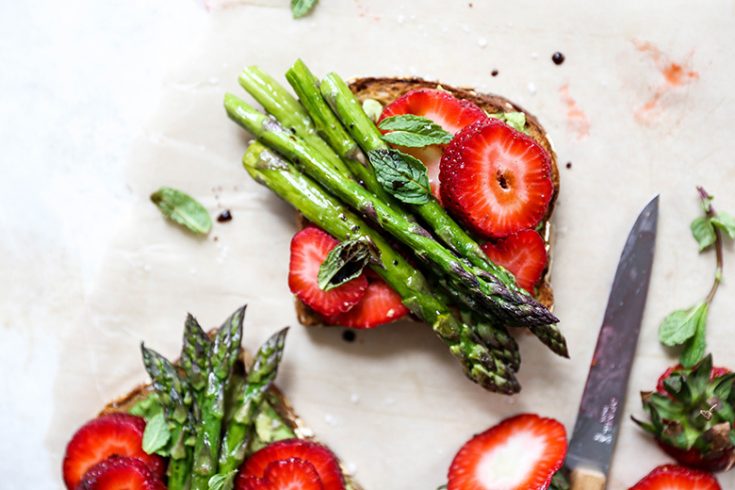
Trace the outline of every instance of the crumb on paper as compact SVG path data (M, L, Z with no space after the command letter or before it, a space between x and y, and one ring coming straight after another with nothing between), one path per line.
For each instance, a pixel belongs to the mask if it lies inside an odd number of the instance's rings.
M647 100L635 110L634 115L636 121L642 124L650 124L653 120L665 107L665 96L678 89L690 84L699 79L699 73L692 68L693 50L680 62L675 62L655 45L649 41L632 40L636 50L646 55L655 65L661 76L661 80Z
M564 83L559 90L562 102L563 102L566 108L567 127L576 135L578 139L582 139L589 134L590 124L588 117L573 97L571 96L568 83Z

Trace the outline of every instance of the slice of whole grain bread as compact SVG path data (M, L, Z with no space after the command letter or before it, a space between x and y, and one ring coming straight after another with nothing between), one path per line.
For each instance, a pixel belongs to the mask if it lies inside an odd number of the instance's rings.
M559 190L559 172L556 155L549 137L535 116L516 104L501 96L480 93L470 88L460 88L416 78L382 77L367 77L352 80L349 86L361 102L367 99L374 99L385 106L411 90L427 88L444 90L461 99L469 100L490 114L505 112L523 112L526 116L526 129L529 135L549 152L552 165L551 173L554 190L547 214L544 220L541 234L545 239L549 261L538 287L535 297L546 306L553 309L553 292L550 282L552 237L550 220ZM321 317L302 302L296 299L295 306L299 322L306 326L316 326L324 323ZM297 212L297 226L300 230L306 223L302 215Z
M311 429L307 427L303 421L297 414L281 390L273 384L268 392L278 401L273 407L276 411L299 438L319 442ZM151 384L141 384L126 394L110 402L100 411L99 416L111 413L129 412L132 407L152 394L153 390ZM362 488L347 471L343 462L339 461L345 481L346 490L362 490ZM245 363L250 364L248 354L243 351L235 369L244 372Z

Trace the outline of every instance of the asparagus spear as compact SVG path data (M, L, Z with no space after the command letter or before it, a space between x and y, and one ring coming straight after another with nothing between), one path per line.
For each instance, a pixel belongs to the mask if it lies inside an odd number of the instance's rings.
M400 254L393 249L383 236L370 227L312 180L304 175L292 164L281 159L260 143L252 143L242 160L243 164L250 175L258 182L268 187L283 199L291 204L307 218L338 239L365 237L371 240L379 252L379 264L370 265L402 298L403 302L417 316L430 325L435 332L449 347L450 351L462 364L466 375L472 380L489 390L509 394L516 393L521 389L511 369L500 359L495 357L477 336L471 327L461 322L453 315L448 306L433 293L423 275Z
M226 474L238 468L244 461L257 409L275 378L282 355L288 328L284 328L270 337L260 348L256 354L255 361L246 378L245 389L240 391L234 405L231 409L233 414L228 424L222 444L220 459L220 474Z
M176 369L171 362L155 351L147 348L141 343L142 355L145 367L151 378L155 390L162 405L171 436L170 449L170 460L167 471L168 485L169 490L179 490L187 488L187 484L191 472L192 456L191 451L186 445L186 441L193 432L193 420L185 400L191 397L186 381L181 379Z
M193 465L192 490L206 490L210 478L217 473L222 423L224 416L224 408L225 388L230 378L233 366L239 354L241 342L244 316L246 307L242 306L217 330L209 357L209 363L207 373L207 383L201 409L201 420L196 436Z
M470 261L473 265L494 276L517 297L525 297L525 301L539 309L546 309L515 283L514 277L504 268L490 261L475 240L454 221L432 195L428 203L413 206L413 208L423 219L440 239L456 252ZM337 74L331 73L320 83L322 94L344 125L358 142L364 151L368 152L387 149L388 147L376 126L364 112L359 102L347 85ZM568 352L565 339L558 328L555 319L542 324L528 324L531 331L557 354L568 357Z
M189 313L186 318L182 351L180 358L180 364L187 378L193 397L191 404L193 411L196 420L200 420L200 411L207 382L207 361L212 342L194 317Z
M462 289L464 293L472 297L481 308L480 312L512 325L547 325L558 320L545 308L530 297L510 291L494 276L459 259L435 240L426 230L414 223L353 181L346 178L325 161L319 153L285 129L275 120L264 115L233 95L227 94L225 98L225 106L230 117L265 143L284 155L297 161L303 169L351 207L370 217L385 230L413 250L419 258L433 266L447 278L450 286Z

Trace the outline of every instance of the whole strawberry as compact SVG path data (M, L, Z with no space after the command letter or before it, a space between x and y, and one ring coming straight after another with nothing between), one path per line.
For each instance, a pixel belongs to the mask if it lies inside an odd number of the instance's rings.
M681 464L708 471L727 471L735 465L735 393L733 389L735 374L721 368L713 368L712 356L708 355L692 368L680 368L667 371L660 381L665 392L641 392L642 402L651 422L645 422L632 418L642 428L653 435L661 447Z

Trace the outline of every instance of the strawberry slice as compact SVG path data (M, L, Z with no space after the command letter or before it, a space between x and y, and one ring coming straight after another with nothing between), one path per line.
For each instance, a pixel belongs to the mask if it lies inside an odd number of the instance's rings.
M368 284L364 274L348 282L328 291L324 291L319 287L317 278L320 267L331 250L338 245L338 241L322 230L313 226L309 226L295 234L291 241L289 275L288 280L290 289L294 295L322 316L329 317L350 310L364 297Z
M534 228L546 215L554 190L551 175L551 160L546 150L528 136L495 119L488 118L475 123L461 131L448 146L441 161L440 172L442 201L449 211L462 221L474 232L485 237L504 237L523 229Z
M247 479L253 477L262 479L266 477L267 468L274 462L295 458L309 463L316 470L324 490L344 490L344 480L337 459L329 449L322 445L312 441L297 439L285 439L271 444L259 450L249 457L240 469L236 482L236 489L242 490Z
M63 476L67 489L72 490L76 488L85 473L94 465L112 456L124 456L138 459L145 463L156 476L162 478L164 470L164 461L160 456L147 454L142 448L142 439L146 423L143 418L123 413L116 413L101 416L88 422L76 432L67 446L63 462Z
M363 299L349 311L327 318L328 323L358 329L369 329L398 320L409 313L408 308L403 304L400 296L386 283L376 276L376 278L369 278L368 288Z
M411 114L427 118L438 124L449 133L455 134L467 126L481 119L488 118L483 110L470 101L459 99L449 93L442 90L426 89L416 89L408 92L384 108L380 120L393 116ZM438 198L440 197L439 170L443 149L442 145L432 145L422 148L414 148L396 147L401 150L419 159L426 165L433 194Z
M546 245L540 234L533 230L523 230L494 243L487 242L481 246L486 255L494 262L508 269L515 277L518 285L532 294L547 265Z
M267 466L264 472L264 476L260 478L253 476L249 476L238 479L234 490L323 490L324 488L318 473L312 464L307 461L297 458L289 458L284 460L274 461Z
M664 380L677 371L681 371L685 374L689 374L690 370L685 369L680 363L667 369L658 379L656 389L657 392L664 395L670 396L664 386ZM731 372L728 368L714 366L710 374L710 381L730 373Z
M712 474L675 465L663 465L656 468L632 487L628 490L723 490Z
M566 431L563 425L554 419L540 417L534 414L522 414L506 420L471 439L459 450L450 467L448 477L448 490L545 490L549 485L553 476L563 464L567 449Z
M113 456L96 464L87 471L76 489L81 490L166 490L166 487L159 477L155 475L143 461L135 458Z

